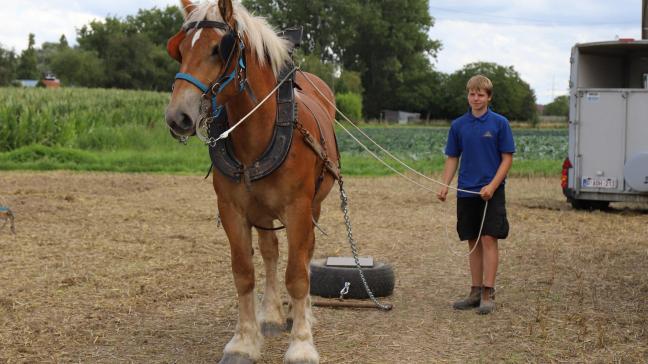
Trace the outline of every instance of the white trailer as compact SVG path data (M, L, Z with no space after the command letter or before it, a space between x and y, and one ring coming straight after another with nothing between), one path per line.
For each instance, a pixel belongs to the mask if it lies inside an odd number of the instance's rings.
M563 164L562 187L565 195L574 208L592 209L605 208L613 201L634 202L648 202L648 40L620 39L616 41L576 44L572 49L571 59L568 157Z

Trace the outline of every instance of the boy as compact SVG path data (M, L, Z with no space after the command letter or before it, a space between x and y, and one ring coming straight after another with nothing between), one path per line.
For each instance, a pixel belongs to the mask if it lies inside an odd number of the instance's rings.
M471 291L467 298L454 302L453 307L460 310L464 310L476 307L479 314L489 314L495 309L494 294L495 281L498 264L498 239L505 239L508 235L509 225L506 217L504 184L506 176L512 164L512 156L515 151L512 133L507 119L503 116L493 112L488 106L492 98L492 83L486 76L476 75L469 80L466 87L470 110L452 122L445 151L447 157L444 169L443 180L446 185L450 184L461 160L459 169L458 188L476 193L457 191L457 230L460 240L468 240L469 251L475 250L468 256L472 282ZM484 211L485 201L489 201L480 241L477 241ZM448 187L443 186L436 195L441 201L445 201L448 191Z

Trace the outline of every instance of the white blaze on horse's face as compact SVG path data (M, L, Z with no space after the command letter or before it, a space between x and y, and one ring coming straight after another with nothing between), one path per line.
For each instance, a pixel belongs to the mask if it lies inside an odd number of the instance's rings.
M191 46L193 48L200 37L201 34L203 29L201 28L196 31L192 39L192 43Z

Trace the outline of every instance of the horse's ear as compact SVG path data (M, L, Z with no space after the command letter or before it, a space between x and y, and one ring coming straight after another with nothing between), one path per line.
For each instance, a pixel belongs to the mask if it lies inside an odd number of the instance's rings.
M226 23L233 27L233 9L232 0L219 0L218 3L219 9L221 16Z
M170 56L177 61L181 63L182 59L181 58L179 46L182 41L186 35L186 31L182 30L168 40L167 45L167 51Z
M191 0L181 0L182 9L183 9L185 16L192 12L195 8L195 6L192 2Z

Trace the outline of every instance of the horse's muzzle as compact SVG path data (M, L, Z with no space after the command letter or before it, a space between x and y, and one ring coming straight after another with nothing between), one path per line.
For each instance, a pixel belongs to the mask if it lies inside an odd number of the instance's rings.
M195 135L195 125L193 121L187 114L183 113L171 113L167 112L165 116L167 124L169 128L172 135L173 136L178 139L183 136L185 137Z

